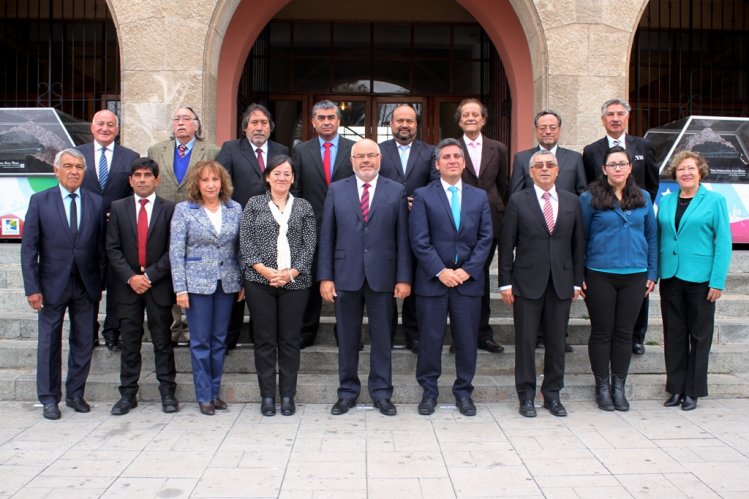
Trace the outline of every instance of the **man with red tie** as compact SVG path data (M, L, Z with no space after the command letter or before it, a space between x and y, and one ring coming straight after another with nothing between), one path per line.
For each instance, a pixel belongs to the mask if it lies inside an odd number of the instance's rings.
M169 254L170 224L175 207L174 203L156 195L155 191L160 182L158 163L148 158L141 158L132 163L129 179L134 195L112 203L106 241L107 252L117 292L118 310L120 319L121 347L120 399L111 409L112 415L124 415L137 406L138 381L141 371L141 350L143 333L144 311L147 311L148 326L154 348L155 370L162 401L162 408L165 413L177 412L179 408L175 397L176 381L176 372L170 328L172 320L171 310L175 300L172 284Z
M294 166L297 173L293 195L306 199L313 208L317 224L317 233L320 233L324 204L330 183L353 175L351 159L351 151L354 141L341 137L338 133L342 115L340 110L333 101L323 100L314 105L311 112L311 121L317 137L296 146L294 157ZM321 294L311 290L305 312L299 347L304 348L313 344L317 334L322 303ZM312 279L314 283L317 279L317 249L312 264Z

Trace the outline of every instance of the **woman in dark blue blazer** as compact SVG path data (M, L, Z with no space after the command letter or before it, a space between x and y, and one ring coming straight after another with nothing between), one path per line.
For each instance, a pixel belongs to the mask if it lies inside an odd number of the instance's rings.
M671 395L664 404L668 407L681 405L682 410L692 410L696 408L698 397L707 396L708 361L714 326L715 301L721 297L730 263L732 244L729 219L725 198L720 194L706 189L699 182L709 174L708 164L701 154L690 151L681 151L673 157L666 174L678 182L680 190L662 198L659 208L658 219L660 239L659 272L662 317L664 326L665 359L667 375L666 389Z
M192 368L197 400L202 414L209 415L228 407L220 397L220 392L226 346L227 331L234 301L243 299L238 258L238 233L242 210L241 205L231 199L232 183L227 171L217 161L201 161L188 170L185 180L188 200L177 204L171 223L170 256L173 283L178 305L185 310L191 333L190 341Z
M652 291L657 275L657 225L649 194L637 186L631 175L631 159L624 148L615 147L608 150L602 167L603 175L589 185L589 191L580 196L586 236L585 299L590 318L591 332L589 343L589 356L596 383L596 401L599 408L608 411L627 411L630 406L623 393L632 353L632 338L634 324L644 298Z

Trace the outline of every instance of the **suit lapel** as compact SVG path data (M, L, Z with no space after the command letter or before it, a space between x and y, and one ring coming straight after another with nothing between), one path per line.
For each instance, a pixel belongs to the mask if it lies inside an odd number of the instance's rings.
M484 173L488 165L492 163L493 156L495 151L493 145L488 143L485 137L482 134L482 150L481 165L479 171L479 177Z
M61 228L63 226L66 236L71 243L75 242L72 237L70 230L70 226L68 217L66 215L62 198L62 194L57 186L55 190L50 192L51 195L54 196L54 202L55 210L59 218ZM80 205L79 203L78 209L80 209Z
M255 155L254 147L245 137L240 143L240 149L242 153L246 158L250 167L254 172L260 176L262 176L256 154ZM270 144L268 149L269 153L268 156L270 156ZM265 158L267 164L267 158Z
M528 204L528 208L533 214L536 219L542 226L547 233L549 233L548 226L542 209L540 205L536 196L536 192L534 187L530 187L521 192L525 192L526 198L526 203Z
M192 217L206 229L210 233L216 238L220 237L219 236L210 220L205 212L203 205L199 204L191 204L190 207L191 207ZM222 214L222 222L225 215L226 214Z
M441 182L434 182L436 183L430 184L435 191L435 194L440 200L447 217L450 221L452 226L457 233L458 231L452 214L452 210L450 206L450 200L447 194L444 190ZM466 183L462 182L463 190L461 194L461 201L466 200ZM465 202L461 202L461 221L465 214Z
M127 222L131 229L135 240L137 243L137 224L138 212L140 208L135 203L135 196L131 196L128 198L128 203L126 211ZM152 221L153 219L153 211L152 213Z
M400 155L397 142L393 139L392 139L382 146L383 155L387 157L385 162L394 165L397 174L399 178L405 178L405 177L400 159ZM413 145L409 157L409 164L411 161L411 155L414 155ZM408 173L408 166L407 171Z
M148 238L150 238L155 227L159 225L158 221L161 216L163 212L163 204L160 199L156 196L152 210L151 217L148 229Z
M375 190L374 196L371 197L370 201L370 205L368 218L371 220L377 208L382 204L385 197L389 195L389 186L386 178L380 175L379 174L378 179L377 186Z
M463 171L468 171L469 175L471 175L474 179L478 180L472 161L471 156L469 152L468 147L462 136L460 141L463 151L465 158L465 170ZM482 163L483 161L483 151L482 153Z
M351 176L345 180L346 197L348 198L352 206L351 211L355 213L358 220L362 223L364 223L359 196L358 190L358 186L355 176ZM373 199L370 199L370 208L372 203Z

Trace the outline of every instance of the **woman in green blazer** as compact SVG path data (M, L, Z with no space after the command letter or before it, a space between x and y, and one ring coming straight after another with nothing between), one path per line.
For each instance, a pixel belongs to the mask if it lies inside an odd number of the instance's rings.
M706 188L699 183L710 173L705 159L699 152L681 151L673 157L666 174L678 182L679 190L662 198L658 214L659 238L659 267L661 306L664 327L665 359L667 374L666 389L672 396L663 404L668 407L681 405L682 410L692 410L696 408L698 398L708 395L707 381L708 361L714 326L715 301L721 297L730 263L732 246L729 218L725 198L721 195Z

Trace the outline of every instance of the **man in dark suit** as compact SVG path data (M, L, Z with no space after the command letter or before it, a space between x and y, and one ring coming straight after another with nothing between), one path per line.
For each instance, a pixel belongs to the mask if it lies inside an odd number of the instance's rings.
M529 167L531 157L539 150L548 150L554 154L558 162L558 175L555 185L556 189L573 193L579 195L587 189L587 181L581 153L558 146L562 129L562 120L560 115L552 110L542 110L534 117L534 123L538 147L531 148L517 153L514 157L510 189L510 194L534 186Z
M430 182L439 178L439 174L435 168L433 155L435 147L416 139L418 123L416 110L410 105L404 104L396 107L392 112L390 124L393 138L379 144L382 155L380 175L401 183L405 187L410 209L413 199L413 193L415 189L426 185ZM418 353L418 329L416 321L414 296L411 295L404 300L402 308L402 321L405 334L405 346L414 353ZM397 324L397 309L394 309L393 322L393 335Z
M459 139L465 155L465 168L461 179L467 184L481 189L486 192L490 204L493 230L493 241L484 268L484 293L481 306L478 340L478 347L489 352L500 353L505 349L493 340L493 331L489 323L491 311L490 302L489 270L496 250L502 216L505 208L509 180L508 151L503 143L484 137L481 132L488 116L488 110L479 100L470 98L463 100L458 107L454 117L465 134Z
M417 265L414 277L414 285L420 342L416 374L417 380L424 390L418 409L419 414L428 415L434 413L438 395L438 380L441 374L441 357L448 311L455 350L456 378L452 390L460 413L466 416L474 416L477 410L471 398L477 357L477 342L482 297L484 293L484 267L492 245L493 233L489 202L485 192L461 180L465 166L464 154L461 143L454 139L444 139L437 145L435 165L442 179L415 191L409 223L409 232L412 251L416 255Z
M311 112L311 121L317 137L296 146L293 161L296 173L296 184L292 191L293 195L306 199L312 207L316 218L318 235L319 235L323 216L323 209L329 185L333 182L352 176L351 151L354 142L339 135L338 131L342 115L336 104L328 100L323 100L314 105ZM319 326L322 301L319 293L311 289L305 311L302 329L300 335L300 347L304 348L314 343ZM316 252L312 264L312 282L319 280L316 275L318 265Z
M232 198L239 203L243 208L251 197L262 194L266 191L266 185L263 179L263 173L268 160L278 155L288 155L288 148L281 144L268 140L275 127L271 113L266 107L260 104L252 103L246 110L242 119L242 126L245 136L236 140L225 141L215 159L229 172L234 188ZM236 301L233 308L227 335L226 345L228 351L236 348L244 317L245 300Z
M112 415L124 415L137 406L138 381L141 373L141 353L144 317L144 311L147 311L148 326L154 350L156 375L162 400L162 408L165 413L178 412L178 403L174 395L176 387L176 371L170 329L172 320L171 309L175 302L169 257L170 222L176 204L155 195L155 191L160 181L158 164L149 158L140 158L132 163L129 178L134 195L112 203L106 241L107 252L113 275L111 279L117 287L118 310L122 335L121 344L120 399L111 409Z
M215 159L219 151L215 145L205 141L203 134L202 125L197 113L189 106L181 106L175 110L171 119L172 134L169 140L161 141L149 147L147 156L160 166L160 181L156 191L157 195L172 202L177 203L185 200L187 195L185 182L187 170L200 161ZM180 342L189 344L189 331L187 322L182 319L182 311L179 306L175 305L172 310L173 322L171 326L172 342L175 345Z
M536 391L535 346L539 327L543 325L543 337L545 345L544 374L541 390L544 398L544 405L554 416L566 416L566 411L560 401L559 393L564 384L565 352L565 337L572 300L580 296L583 277L585 243L581 212L577 195L554 187L560 171L554 153L543 149L532 155L530 162L530 175L535 185L513 194L506 209L501 231L499 283L503 301L513 307L515 330L515 381L520 404L519 413L526 417L536 417L534 402Z
M86 169L84 156L77 149L65 149L57 154L54 161L54 169L59 185L32 195L26 215L21 250L21 260L25 292L29 304L38 314L37 394L43 408L43 416L48 419L59 419L61 415L58 405L61 399L61 357L62 325L66 309L70 318L69 353L66 386L66 405L78 412L90 412L90 407L84 399L85 383L89 373L93 346L94 305L100 300L106 271L104 211L101 196L81 188Z
M375 406L383 415L394 416L397 410L392 401L391 336L393 305L392 297L403 299L411 293L411 257L408 240L408 211L405 190L400 184L378 175L380 164L380 153L378 145L369 139L363 139L351 148L354 176L330 184L325 203L319 246L319 261L318 276L322 298L335 304L339 346L339 380L338 399L330 411L334 415L344 414L355 405L361 389L358 373L359 347L364 309L366 303L371 339L370 367L368 390Z
M604 103L601 109L601 120L606 132L605 137L584 147L583 158L588 183L592 182L601 174L606 152L611 147L620 146L625 148L631 159L631 174L638 185L649 193L652 201L656 199L659 183L659 171L653 146L648 140L635 136L626 134L631 107L626 101L619 99L610 99ZM649 297L646 295L634 326L633 335L633 353L640 355L645 352L644 341L647 329L647 322L649 310Z
M119 132L118 116L107 110L100 110L94 116L91 123L91 132L94 138L93 142L81 145L76 147L84 156L87 166L87 170L81 187L102 196L104 213L108 216L111 203L115 200L124 198L130 194L130 186L128 182L129 167L132 162L139 157L138 153L115 143L115 139ZM108 281L105 307L106 315L102 336L108 349L113 350L118 344L120 334L118 320L115 307L116 299L114 286ZM97 321L99 305L97 302L95 309L94 318L94 344L98 344L98 331L99 325Z

